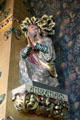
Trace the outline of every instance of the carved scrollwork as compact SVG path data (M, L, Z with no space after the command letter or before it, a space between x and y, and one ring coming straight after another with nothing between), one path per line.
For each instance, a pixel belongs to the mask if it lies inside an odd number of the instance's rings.
M15 100L14 104L15 108L19 111L21 111L25 109L25 94L17 94L15 98Z
M37 111L36 110L39 104L38 96L32 93L30 93L26 95L25 100L25 109L31 112Z
M20 95L16 95L16 98L14 102L14 106L15 106L17 110L22 111L28 112L35 113L38 115L43 115L49 117L51 117L59 119L63 118L66 114L68 110L68 104L63 101L59 100L55 100L45 97L41 96L40 98L39 96L34 94L35 93L27 93Z

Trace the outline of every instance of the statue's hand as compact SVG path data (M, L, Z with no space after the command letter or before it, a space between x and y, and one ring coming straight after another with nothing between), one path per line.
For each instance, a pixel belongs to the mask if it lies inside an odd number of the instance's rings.
M22 57L22 58L26 59L24 58L28 58L26 57L30 54L32 47L31 47L27 45L21 52L20 54Z
M35 47L33 46L35 46L38 41L39 43L38 39L33 36L32 38L30 35L27 35L27 37L28 45L33 48Z

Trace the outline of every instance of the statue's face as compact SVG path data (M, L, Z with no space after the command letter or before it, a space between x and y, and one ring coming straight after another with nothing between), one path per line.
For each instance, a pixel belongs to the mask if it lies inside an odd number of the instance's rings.
M36 37L37 35L38 33L39 35L41 31L39 27L35 25L31 25L28 27L28 31L29 33L32 37Z

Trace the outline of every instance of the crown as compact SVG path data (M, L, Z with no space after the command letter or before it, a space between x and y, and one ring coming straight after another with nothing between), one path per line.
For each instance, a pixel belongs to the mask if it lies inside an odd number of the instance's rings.
M28 30L28 26L32 24L35 25L36 25L43 31L48 35L54 35L55 33L54 26L55 28L55 23L53 19L53 16L52 15L48 16L49 15L44 15L40 18L36 18L35 16L31 17L32 18L27 17L23 20L20 26L23 33L25 34Z

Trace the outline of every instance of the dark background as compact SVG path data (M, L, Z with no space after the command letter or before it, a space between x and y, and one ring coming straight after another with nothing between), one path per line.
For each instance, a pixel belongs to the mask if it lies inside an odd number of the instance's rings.
M28 7L28 11L30 12L31 16L41 17L41 16L45 14L52 15L54 16L54 18L56 25L55 29L56 33L55 37L53 40L55 47L57 57L56 60L56 66L58 74L59 77L58 77L60 84L60 88L65 90L67 93L69 97L69 101L71 106L70 107L69 115L67 116L66 120L80 120L80 1L78 0L22 0L24 6Z

